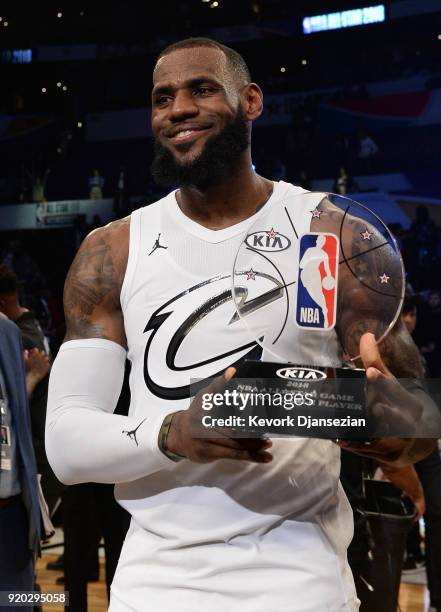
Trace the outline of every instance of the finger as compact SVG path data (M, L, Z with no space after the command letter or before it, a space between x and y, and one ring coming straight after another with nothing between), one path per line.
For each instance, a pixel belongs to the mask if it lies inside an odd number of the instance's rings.
M272 444L271 440L259 438L252 439L248 438L236 438L222 437L220 438L210 438L209 442L216 445L224 446L240 450L247 450L251 452L260 452L267 449L271 448Z
M229 381L235 376L236 372L236 368L232 367L230 367L225 371L224 376L225 381Z
M221 459L228 459L258 463L267 463L272 460L272 456L268 451L255 452L246 450L227 447L213 444L205 446L199 453L207 460L210 461Z
M369 405L369 410L373 418L377 430L373 435L376 437L396 436L401 437L414 437L416 433L416 429L418 425L418 421L414 413L401 404L393 405L389 402L385 403L380 402Z
M202 393L212 393L210 394L218 393L224 390L227 382L227 379L225 378L225 374L223 374L215 378L211 381L209 385L202 390Z
M372 333L366 333L361 336L360 343L360 355L366 370L373 368L377 370L381 373L387 376L391 374L382 359L380 353L375 337ZM373 371L370 375L374 376L377 374Z

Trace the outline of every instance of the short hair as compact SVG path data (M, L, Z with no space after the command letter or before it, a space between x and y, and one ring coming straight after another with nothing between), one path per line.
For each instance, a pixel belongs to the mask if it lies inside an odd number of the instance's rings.
M18 280L16 275L11 268L1 263L0 268L0 294L5 294L16 293L18 290Z
M251 76L250 71L243 57L235 50L213 39L201 37L191 37L172 44L168 46L162 51L160 53L157 59L157 62L163 57L171 53L176 50L188 48L207 47L215 48L223 52L226 57L229 66L231 70L238 79L243 80L247 83L251 82Z

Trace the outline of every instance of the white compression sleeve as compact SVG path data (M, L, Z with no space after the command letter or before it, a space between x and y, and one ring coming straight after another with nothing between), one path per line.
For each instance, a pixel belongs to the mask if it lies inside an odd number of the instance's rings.
M126 353L121 346L111 341L102 339L70 340L63 344L52 367L50 378L46 425L46 450L49 461L57 477L66 484L75 484L85 482L114 483L132 481L163 469L169 469L176 464L162 453L158 446L158 434L165 415L144 418L113 415L122 386ZM132 434L136 428L136 436Z

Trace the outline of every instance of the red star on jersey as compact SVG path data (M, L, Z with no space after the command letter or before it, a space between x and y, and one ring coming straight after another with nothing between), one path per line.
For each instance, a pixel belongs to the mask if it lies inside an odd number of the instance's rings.
M360 232L361 236L362 236L363 240L368 240L370 241L373 234L374 233L370 232L369 231L367 228L364 232Z
M278 234L279 233L275 231L274 228L271 228L271 230L267 231L266 232L269 238L274 239Z
M321 211L319 211L317 207L312 211L310 211L312 215L312 218L316 218L320 219Z
M387 284L390 278L390 277L385 274L387 273L383 273L380 277L379 276L381 284Z
M256 274L256 272L251 268L250 270L246 272L247 276L247 280L255 280Z

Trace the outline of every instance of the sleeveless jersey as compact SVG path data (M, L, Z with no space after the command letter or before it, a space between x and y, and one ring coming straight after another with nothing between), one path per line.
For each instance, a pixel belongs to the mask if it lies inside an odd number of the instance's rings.
M346 548L352 536L352 512L339 483L340 449L326 439L274 439L272 463L264 464L226 460L200 465L184 459L169 470L163 470L136 481L116 485L116 499L133 516L112 587L111 610L152 610L189 612L237 610L244 612L276 611L317 612L358 610L351 574L346 561ZM121 297L130 360L132 364L130 417L166 414L189 407L190 380L213 377L257 347L241 320L231 324L235 309L231 296L231 275L235 255L251 224L284 198L303 193L304 189L279 181L266 205L250 218L224 230L209 230L185 216L178 206L174 192L159 201L134 212L131 217L129 255ZM339 363L336 339L324 343L318 332L312 339L295 342L297 363ZM296 224L299 234L309 231L311 199L303 205L300 197Z

